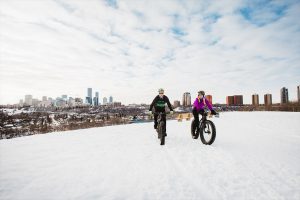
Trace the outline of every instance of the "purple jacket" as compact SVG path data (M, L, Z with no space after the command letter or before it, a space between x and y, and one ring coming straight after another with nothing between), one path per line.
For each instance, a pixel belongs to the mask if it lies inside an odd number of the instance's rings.
M193 104L193 109L194 107L197 111L201 111L199 110L204 109L205 105L206 104L210 111L211 110L213 109L211 104L204 96L201 100L200 98L200 103L198 99L199 98L196 98ZM205 99L205 103L204 105L204 101Z

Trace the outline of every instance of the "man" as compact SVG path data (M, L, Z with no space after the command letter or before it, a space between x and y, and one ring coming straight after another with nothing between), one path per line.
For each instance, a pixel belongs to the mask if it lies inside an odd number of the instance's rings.
M157 121L158 116L158 112L162 112L165 113L165 104L167 103L168 106L170 110L170 113L173 114L173 109L167 96L164 95L164 89L160 88L158 91L159 93L160 94L156 96L150 106L150 108L149 110L152 115L152 111L153 107L155 108L154 117L154 129L157 129L158 122ZM165 123L166 125L166 115L164 114L162 119Z

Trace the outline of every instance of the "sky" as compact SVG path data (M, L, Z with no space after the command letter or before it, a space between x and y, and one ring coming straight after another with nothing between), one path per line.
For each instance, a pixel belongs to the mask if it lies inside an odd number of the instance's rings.
M136 0L0 0L0 104L10 104L17 103L28 93L41 100L42 96L55 97L65 94L74 97L84 98L87 94L87 87L93 87L93 93L98 90L101 99L112 95L115 101L120 101L125 104L134 103L151 103L159 88L163 88L170 101L181 100L184 92L190 92L194 99L198 90L203 90L212 95L214 103L225 103L228 95L244 95L244 103L251 103L251 95L255 93L260 94L260 102L263 102L263 95L270 92L273 96L273 103L279 102L280 88L288 87L290 100L296 100L297 93L296 89L300 82L300 0L275 1L261 0L228 0L224 1L178 0L154 0L150 1Z

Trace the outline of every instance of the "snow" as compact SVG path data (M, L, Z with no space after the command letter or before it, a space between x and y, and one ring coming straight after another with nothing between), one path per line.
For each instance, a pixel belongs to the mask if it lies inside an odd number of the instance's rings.
M23 113L31 113L35 110L33 108L29 108L29 110L26 110L22 108L23 109L14 109L2 108L1 110L0 108L0 112L6 113L10 116Z
M160 199L168 200L189 199L300 199L300 113L274 112L229 112L221 114L220 118L212 118L218 131L215 143L210 146L203 145L200 140L193 140L190 135L190 121L167 121L167 128L168 135L165 146L160 146L155 134L152 123L144 123L97 128L46 134L0 141L0 199L28 199L32 200L63 199Z
M52 120L52 125L55 126L59 126L60 124L57 120L56 121L54 117L56 116L53 114L51 114L50 117Z

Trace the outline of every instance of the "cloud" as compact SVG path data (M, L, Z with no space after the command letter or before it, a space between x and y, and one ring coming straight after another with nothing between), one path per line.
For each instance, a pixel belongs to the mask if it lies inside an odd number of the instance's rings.
M270 1L249 1L245 6L239 9L239 11L244 18L251 23L252 23L258 26L263 26L276 21L283 17L288 7L289 3L285 2L284 4L282 3Z
M273 93L274 102L279 102L279 91L282 86L289 87L291 99L296 99L296 88L300 79L299 55L300 45L300 26L297 22L299 17L300 3L296 1L275 2L271 1L170 1L158 1L76 0L45 0L41 2L33 0L23 1L14 0L10 1L0 1L0 91L0 104L15 103L27 93L39 98L44 95L55 97L65 93L82 97L86 96L86 88L90 87L100 92L101 97L112 95L118 100L127 103L150 102L159 87L164 87L171 100L180 99L184 91L195 93L201 88L214 95L214 101L224 103L226 95L245 94L245 103L250 103L251 93Z

